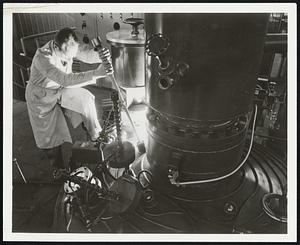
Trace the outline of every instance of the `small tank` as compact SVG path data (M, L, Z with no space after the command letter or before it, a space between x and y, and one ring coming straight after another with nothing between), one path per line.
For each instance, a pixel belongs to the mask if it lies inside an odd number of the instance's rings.
M123 21L126 23L132 25L132 31L124 30L120 30L107 33L106 37L107 41L111 46L112 61L115 72L115 77L120 86L124 88L129 88L144 87L145 83L144 68L144 57L145 34L143 30L138 28L138 26L144 23L142 18L129 18Z

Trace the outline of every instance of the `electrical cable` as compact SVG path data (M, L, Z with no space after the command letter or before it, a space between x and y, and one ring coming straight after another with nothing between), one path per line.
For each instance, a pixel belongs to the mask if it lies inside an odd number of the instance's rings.
M181 185L182 185L201 184L206 183L218 181L226 178L232 175L238 171L244 164L248 158L250 154L252 148L254 135L254 131L256 122L257 112L257 105L255 105L254 117L253 122L251 134L251 138L249 148L247 153L244 159L239 165L236 169L229 173L223 176L215 178L203 180L194 181L180 182L176 182L176 184ZM141 162L141 170L144 171L144 160L146 156L145 154ZM147 176L144 175L147 180L150 181L147 177Z
M183 185L200 184L212 182L218 181L226 178L232 175L238 171L244 164L248 158L250 154L252 148L254 135L254 131L256 122L257 112L257 105L255 105L254 117L253 121L251 138L249 148L247 153L244 159L239 165L238 167L231 172L223 176L222 176L215 178L203 180L193 181L180 182L176 182L176 184Z

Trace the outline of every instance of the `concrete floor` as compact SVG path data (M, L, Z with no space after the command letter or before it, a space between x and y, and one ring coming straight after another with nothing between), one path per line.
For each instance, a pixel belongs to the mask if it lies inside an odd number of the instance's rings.
M13 178L13 232L50 232L50 228L53 220L54 207L57 195L62 186L62 184L54 183L52 177L52 173L49 162L42 150L38 149L35 143L27 111L26 102L14 100L13 103L13 158L16 158L19 165L27 182L26 185L24 182L16 164L12 164ZM144 121L145 115L145 106L131 106L131 115L136 124L138 131L143 139L146 137ZM95 96L98 117L101 118L103 110L99 105L105 100L106 102L110 95L109 91L104 89L100 89L96 87L87 87ZM70 132L74 143L76 140L86 140L86 134L80 126L74 130L69 123ZM136 141L129 122L124 113L122 113L123 128L126 132L127 137L132 141ZM64 145L65 152L63 160L67 161L71 153L72 144L68 144Z

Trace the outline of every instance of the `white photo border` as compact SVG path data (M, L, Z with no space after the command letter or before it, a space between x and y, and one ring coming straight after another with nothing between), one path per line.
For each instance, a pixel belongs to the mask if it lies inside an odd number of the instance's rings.
M297 112L297 3L210 3L120 3L19 3L3 3L3 10L3 110L3 226L3 241L121 241L167 241L190 242L211 241L218 242L239 241L256 242L260 241L273 242L287 242L296 241L297 235L297 119ZM103 13L127 12L134 13L229 13L288 13L288 19L288 127L288 185L288 234L179 234L95 234L91 233L87 234L49 233L18 233L12 232L12 169L11 165L12 159L12 102L13 98L12 93L12 13L80 13L78 12L95 13L98 8Z

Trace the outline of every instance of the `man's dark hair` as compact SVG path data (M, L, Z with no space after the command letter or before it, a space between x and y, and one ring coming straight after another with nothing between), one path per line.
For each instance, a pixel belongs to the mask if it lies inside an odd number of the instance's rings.
M68 40L71 35L77 43L78 41L78 39L75 33L75 31L70 28L66 27L68 28L64 28L57 32L57 34L55 36L54 40L59 47L60 49L62 45L62 44Z

